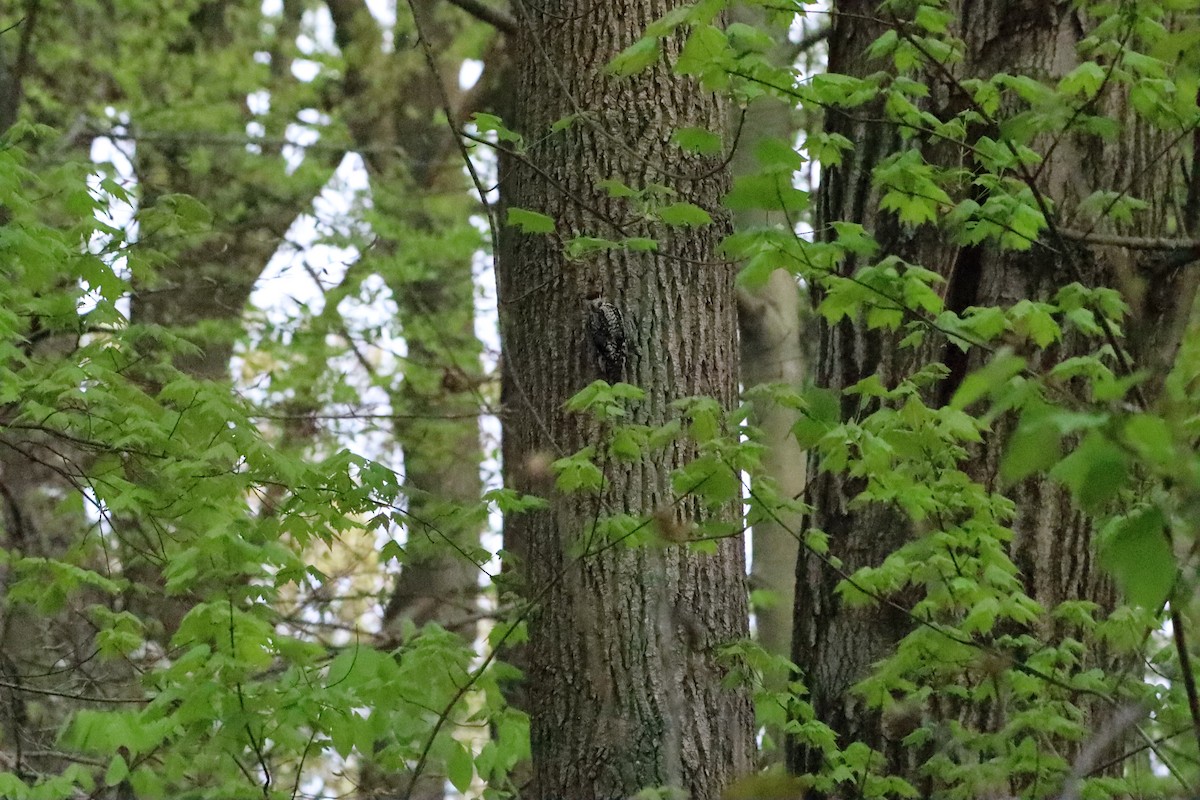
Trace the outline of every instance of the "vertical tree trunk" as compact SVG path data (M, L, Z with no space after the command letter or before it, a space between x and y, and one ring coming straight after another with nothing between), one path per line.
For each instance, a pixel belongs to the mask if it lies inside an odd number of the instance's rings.
M903 228L892 213L881 210L871 171L887 154L919 146L930 163L957 164L957 151L936 141L902 140L895 126L879 121L879 107L827 114L826 128L855 141L855 149L821 178L818 230L842 220L862 223L881 245L881 252L938 271L946 280L947 306L958 312L970 306L1009 306L1021 299L1047 300L1068 283L1122 288L1135 309L1128 342L1139 365L1173 350L1196 289L1194 276L1180 272L1156 283L1155 297L1139 302L1128 290L1138 267L1127 252L1078 249L1067 260L1060 242L1024 253L1002 252L989 245L959 248L931 227ZM798 563L794 658L804 671L818 718L830 724L845 744L860 740L888 756L888 770L911 776L922 756L899 744L903 734L890 729L849 690L913 627L910 618L894 608L847 609L834 591L840 579L822 559L803 553ZM1040 477L1004 490L1016 505L1011 552L1030 596L1049 610L1066 599L1090 600L1110 609L1116 597L1095 560L1092 521L1075 508L1064 489ZM1004 72L1053 82L1079 64L1077 48L1088 26L1071 3L951 3L952 29L966 41L965 60L950 67L958 80ZM1051 151L1037 182L1062 219L1095 189L1125 191L1150 203L1133 233L1165 234L1170 159L1152 162L1162 142L1137 127L1112 140L1067 136ZM816 381L838 392L872 374L890 386L929 361L944 361L952 372L928 400L944 404L967 372L987 360L976 350L965 357L943 341L916 351L898 347L899 336L867 330L861 318L821 327ZM913 535L911 524L888 505L851 503L865 484L840 473L822 472L814 478L807 497L814 510L805 525L828 533L831 554L844 560L846 573L880 562ZM873 0L846 0L837 4L829 56L829 71L862 76L886 66L864 55L865 48L886 29ZM1001 418L978 450L969 471L972 478L999 491L998 464L1013 420ZM1037 370L1084 351L1090 345L1069 339L1033 357ZM798 772L820 769L820 753L794 748L789 762ZM939 87L929 104L961 102L940 76L926 76ZM968 721L990 731L1004 723L1002 710L994 719ZM859 399L847 396L842 403L843 418L854 416ZM1036 627L1039 635L1052 636L1052 622L1043 619ZM850 275L863 261L848 258L840 274ZM1174 331L1146 345L1146 331ZM1062 742L1061 752L1069 759L1077 743ZM1037 146L1047 154L1048 140Z
M678 446L630 464L601 457L606 485L601 497L555 492L548 477L548 461L602 443L597 423L564 410L563 402L600 376L585 332L587 295L598 291L620 308L626 320L630 355L623 379L646 390L646 399L632 406L631 421L652 425L668 421L676 398L707 395L728 409L735 400L737 375L733 270L715 254L724 222L692 231L638 230L660 240L657 255L615 251L575 263L564 260L561 240L503 230L498 274L505 371L504 462L508 483L521 491L548 496L549 509L505 518L505 543L526 596L533 604L527 669L535 776L530 798L624 798L647 786L680 786L695 800L715 798L729 781L751 767L751 708L745 691L721 687L725 671L713 649L748 632L741 539L723 539L714 555L698 555L676 545L659 550L594 547L580 558L583 539L599 516L624 513L645 519L658 510L692 521L705 514L690 497L676 505L669 474L687 459L687 448ZM720 130L725 110L713 95L671 74L666 62L630 79L614 79L603 69L610 58L637 39L644 27L676 4L662 0L625 0L598 4L585 0L519 3L514 127L531 143L527 155L502 161L501 185L507 206L540 212L554 218L559 236L625 237L614 224L634 211L628 203L608 197L596 182L611 178L637 189L656 181L722 219L718 204L727 176L712 160L687 157L667 144L674 129L688 125ZM573 113L585 115L564 131L550 133L552 123ZM733 517L731 504L719 512Z
M764 287L738 289L738 315L741 351L741 382L744 390L766 384L788 384L799 390L804 378L804 354L802 344L800 289L795 276L784 269L775 270ZM767 590L775 596L774 604L755 610L758 639L770 653L790 657L794 592L794 566L799 547L794 532L799 530L799 515L781 512L778 520L764 520L753 525L751 584L755 590ZM803 491L806 473L803 450L791 431L799 416L796 411L762 397L753 401L753 423L763 432L763 469L783 497L798 497ZM734 178L757 170L756 147L762 140L793 141L797 132L794 108L778 98L764 96L749 104L744 111L738 147L730 164ZM783 66L795 51L782 26L769 27L764 13L743 6L737 10L736 21L767 30L777 42L770 54L770 63ZM785 216L760 209L745 209L734 214L734 227L740 231L773 224L787 225Z

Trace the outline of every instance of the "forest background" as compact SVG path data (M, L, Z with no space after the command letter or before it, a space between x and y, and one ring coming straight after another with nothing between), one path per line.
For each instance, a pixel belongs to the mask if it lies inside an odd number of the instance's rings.
M386 798L1188 797L1200 786L1200 696L1192 667L1200 487L1200 347L1193 313L1200 250L1200 7L1192 0L1091 2L841 1L830 8L787 0L321 1L13 0L0 17L0 798Z

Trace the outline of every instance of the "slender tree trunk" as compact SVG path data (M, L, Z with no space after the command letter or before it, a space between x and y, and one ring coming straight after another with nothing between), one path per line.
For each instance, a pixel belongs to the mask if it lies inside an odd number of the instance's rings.
M741 350L741 381L744 391L765 384L787 384L799 390L804 378L800 292L795 276L784 270L775 270L763 287L738 289L738 316ZM751 587L769 593L772 600L755 609L757 639L769 653L790 658L795 577L794 568L799 549L796 534L800 529L800 514L783 510L775 518L755 522L752 534ZM806 474L804 452L791 430L799 418L797 412L761 396L752 401L753 423L762 431L763 471L781 497L799 498L803 492ZM757 170L756 147L764 138L790 142L796 136L796 117L790 105L776 98L764 96L755 100L744 110L738 147L731 164L734 178ZM787 223L783 216L756 209L739 211L733 219L736 230ZM793 53L785 28L769 29L777 43L770 55L772 63L783 64ZM737 21L763 28L767 25L764 14L742 7ZM771 689L782 690L786 676L774 676ZM772 739L782 745L781 731L771 731Z
M958 153L942 143L905 141L870 108L828 113L826 129L846 136L857 145L841 164L821 177L819 231L840 220L862 223L879 241L882 252L936 270L946 278L947 306L958 312L970 306L1008 306L1021 299L1048 300L1065 283L1120 287L1135 308L1128 341L1138 365L1171 357L1196 291L1194 272L1159 276L1141 299L1130 291L1134 283L1149 277L1127 251L1080 248L1064 256L1059 242L1024 253L1002 252L990 246L958 248L929 226L912 231L880 208L871 171L886 155L920 145L927 161L957 164ZM920 755L899 743L905 732L891 729L850 690L911 628L910 618L891 607L847 609L834 591L840 579L822 559L805 553L798 562L794 659L803 669L817 717L831 725L844 744L860 740L888 756L888 769L911 777ZM1045 479L1031 479L1003 491L1016 505L1011 552L1031 596L1049 610L1066 599L1090 600L1110 609L1116 599L1111 585L1095 561L1092 521L1074 507L1065 490ZM999 71L1053 82L1078 64L1077 47L1087 27L1072 3L951 3L952 27L966 42L964 61L951 67L957 78L989 77ZM1122 190L1151 204L1137 219L1142 232L1164 233L1170 159L1153 162L1163 142L1135 125L1113 141L1067 136L1054 148L1038 178L1039 190L1052 200L1060 218L1096 189ZM943 361L952 371L928 400L946 403L968 371L981 365L986 357L976 352L964 357L944 341L917 351L897 347L900 337L867 330L861 319L821 326L816 381L838 392L873 374L890 386L926 362ZM828 533L831 554L843 559L846 573L880 562L913 535L910 524L888 505L852 503L865 484L835 472L816 472L807 498L814 510L804 526ZM885 67L863 55L866 47L885 30L872 0L838 2L829 52L829 71L861 76ZM1000 454L1014 421L1002 417L979 448L969 470L972 478L997 491ZM1039 370L1081 352L1089 345L1069 339L1034 356L1030 367ZM821 754L794 748L789 763L798 771L819 770ZM1002 707L991 718L966 721L990 731L1005 723ZM844 419L855 415L859 399L846 396L841 407ZM959 102L950 90L932 94L929 104ZM1045 619L1035 626L1039 635L1051 637L1053 623ZM863 262L848 257L841 274L850 275ZM1061 742L1061 752L1069 759L1078 743ZM1089 659L1103 658L1101 647L1089 649ZM954 719L956 712L943 710L941 717ZM1044 154L1050 142L1037 143Z
M688 447L675 447L629 464L602 457L606 485L601 496L559 493L552 488L548 462L591 445L603 449L597 423L564 410L563 402L600 376L586 333L586 296L598 291L620 308L626 321L630 357L622 378L646 391L646 399L632 406L631 421L652 425L668 421L676 398L707 395L728 409L735 400L737 375L733 269L716 257L724 222L694 231L642 230L660 240L658 255L615 251L574 263L565 261L560 240L503 230L498 276L505 369L504 459L507 482L516 489L548 497L549 509L506 517L505 542L525 595L533 605L527 675L534 767L532 798L617 798L654 786L680 786L695 800L715 799L727 783L752 767L751 708L745 691L721 687L726 670L714 648L748 633L741 539L725 539L713 555L698 555L676 545L661 550L594 547L580 555L597 516L674 514L679 524L706 516L697 503L673 493L669 475L688 458ZM705 208L717 219L727 175L712 160L687 157L667 144L675 127L722 128L725 110L713 95L671 74L666 62L630 79L617 80L604 71L605 63L676 3L652 0L595 3L585 0L519 3L514 125L531 144L526 157L502 161L501 185L507 207L534 210L554 218L560 236L624 237L613 225L634 209L597 188L597 180L616 179L636 189L653 182L671 185L683 199ZM565 130L550 134L550 125L573 112L588 115ZM733 519L732 503L718 512Z

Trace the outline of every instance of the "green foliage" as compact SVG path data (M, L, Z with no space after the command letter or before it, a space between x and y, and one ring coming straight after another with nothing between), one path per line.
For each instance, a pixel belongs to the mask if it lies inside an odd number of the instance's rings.
M138 279L164 258L155 246L208 230L214 218L194 197L164 196L141 219L141 239L101 221L110 204L128 198L112 180L91 181L90 167L76 163L34 171L21 127L11 130L0 148L4 216L0 220L0 383L4 388L0 435L7 452L5 546L0 555L5 575L5 625L66 655L61 668L40 672L24 650L7 653L3 677L29 723L50 732L42 748L78 762L55 769L45 757L0 772L0 795L13 798L71 798L123 783L141 797L290 797L303 780L335 783L334 760L365 760L408 781L415 764L466 789L477 774L502 795L510 769L528 754L527 721L504 703L498 684L514 672L494 659L479 667L471 643L433 624L412 630L389 649L345 635L313 635L317 620L347 616L321 553L343 548L371 552L374 525L413 524L397 508L403 480L390 468L337 447L292 447L263 421L265 411L218 382L197 379L177 366L200 350L164 327L131 321L125 304ZM485 718L495 731L486 744L460 743L457 730ZM539 501L500 492L488 499L507 509L533 509ZM31 729L6 725L3 736L32 737ZM16 467L31 471L32 483L12 483ZM406 558L406 547L384 548L384 557ZM303 598L323 591L326 597L323 607ZM359 574L359 590L375 591Z
M856 181L855 142L835 130L806 132L800 152L782 141L757 146L759 170L739 176L726 206L776 212L788 225L743 231L726 240L725 254L744 263L739 281L755 288L781 267L801 279L828 329L876 332L857 340L895 355L888 365L837 392L772 390L771 398L802 413L794 432L821 472L848 475L850 510L888 509L912 532L883 560L846 573L826 532L806 531L802 543L836 576L843 604L907 616L907 633L854 692L889 725L905 717L903 744L921 766L917 773L888 774L892 761L859 742L835 741L803 705L794 710L788 727L801 747L821 754L818 788L853 785L855 796L915 796L931 786L936 797L975 797L998 790L1021 797L1055 796L1078 763L1066 755L1103 736L1100 708L1140 701L1156 716L1137 731L1171 772L1172 791L1186 791L1197 774L1177 761L1194 761L1195 742L1182 743L1179 732L1190 727L1178 652L1155 641L1166 607L1173 626L1194 627L1195 436L1197 368L1195 329L1189 330L1171 373L1130 359L1145 343L1125 341L1131 289L1081 283L1082 245L1093 231L1144 231L1164 204L1131 194L1132 182L1079 197L1048 190L1050 163L1071 146L1092 153L1137 131L1154 131L1169 152L1200 123L1196 97L1200 62L1182 53L1195 41L1196 4L1083 3L1086 31L1076 62L1057 76L1011 71L978 76L955 9L941 2L888 2L856 24L877 26L861 74L800 76L762 60L763 41L739 26L713 27L704 2L676 9L646 35L683 37L677 71L743 102L764 93L828 114L868 136L894 137L898 144L870 167L870 197L855 200L878 211L879 234L855 220L824 219L811 241L794 233L813 217L796 177L809 159L835 171L833 181ZM1088 538L1130 607L1065 596L1052 603L1029 583L1029 563L1015 561L1014 525L1022 536ZM954 305L947 284L962 278L946 266L967 250L985 255L988 270L1007 263L1064 276L998 305ZM1128 772L1083 780L1083 797L1154 796L1161 786L1132 761ZM702 451L686 478L715 483L715 498L729 496L716 477L716 463L736 463L736 453ZM1038 510L1013 504L1046 502L1060 490L1070 495L1073 509L1031 531ZM1138 675L1138 653L1150 657L1170 689L1152 690ZM753 498L750 520L785 504ZM1183 198L1183 187L1145 185L1144 191ZM1168 210L1163 237L1187 228ZM714 427L700 418L693 430L705 442ZM950 366L948 352L962 353L969 370ZM1003 452L989 469L975 462Z
M354 245L370 264L285 321L263 321L238 353L256 390L240 394L182 368L213 340L200 325L175 327L134 319L125 302L169 290L168 267L198 252L220 253L289 223L332 170L315 155L289 167L270 140L337 95L332 75L362 75L372 56L340 41L345 53L309 52L322 77L310 84L287 77L301 20L230 8L216 23L196 4L103 4L84 2L51 23L127 32L86 54L49 46L37 67L56 80L29 83L27 116L0 143L0 441L30 475L5 475L37 509L36 525L4 515L5 626L87 646L71 670L0 669L6 688L46 737L40 750L66 755L0 772L0 797L64 799L127 783L138 797L290 797L312 780L336 794L338 769L365 763L405 784L420 772L493 798L513 794L508 775L529 753L528 719L504 703L502 684L518 676L495 656L525 640L528 608L519 607L491 628L486 657L441 625L400 622L392 638L367 640L362 628L385 577L378 564L419 564L433 553L481 568L491 556L470 538L490 513L543 514L548 500L501 487L459 503L303 424L371 389L386 395L395 421L436 416L446 395L471 395L448 415L479 409L478 345L446 332L470 330L470 316L417 315L354 328L343 308L384 293L408 307L484 246L465 197L410 199L406 184L373 181L371 198L322 231L323 245ZM818 474L846 476L848 511L887 510L906 534L882 560L849 570L838 538L816 528L790 531L838 584L833 604L901 620L896 641L847 699L919 767L837 734L815 711L797 666L748 642L723 643L715 652L731 684L751 685L760 722L788 733L820 765L784 790L868 797L1057 796L1102 731L1103 710L1135 706L1153 713L1135 729L1169 777L1148 776L1144 756L1080 782L1081 797L1168 796L1197 782L1186 662L1163 622L1195 639L1195 532L1200 526L1200 334L1191 328L1169 368L1132 362L1133 294L1082 282L1079 253L1093 231L1141 232L1152 215L1173 236L1187 225L1177 210L1125 187L1053 196L1045 170L1066 148L1088 153L1137 131L1187 142L1200 121L1195 3L1079 3L1088 33L1064 74L968 74L977 64L947 3L901 0L882 4L862 75L801 75L771 60L772 37L744 23L722 24L725 0L676 4L608 65L611 81L669 69L743 105L765 95L835 119L882 121L894 146L861 187L883 224L825 218L811 239L798 234L816 215L798 175L815 163L835 177L859 167L859 143L833 129L805 131L801 142L762 140L718 208L704 208L651 169L644 180L586 176L627 213L621 231L563 231L546 210L509 208L504 222L524 235L555 236L571 262L617 251L658 252L663 241L742 211L769 211L784 224L737 232L722 247L750 288L784 268L804 285L829 331L861 330L899 366L858 376L845 388L746 387L800 414L792 435L814 454ZM572 563L615 547L707 550L757 523L807 511L802 499L782 496L761 473L767 447L743 408L724 410L712 397L678 400L661 426L635 423L648 395L639 387L596 381L565 405L595 437L586 448L526 467L596 513L571 550ZM1072 498L1061 536L1091 538L1124 603L1110 604L1029 585L1029 564L1015 557L1024 506L1059 491ZM41 120L66 128L100 85L137 124L175 143L156 152L144 138L140 194L124 189L113 168L89 164ZM669 448L686 453L660 508L609 510L599 500L618 469ZM988 306L955 300L956 272L981 253L1039 277L1036 293ZM408 424L406 468L435 468L456 454L453 426L428 419ZM492 114L474 113L474 133L519 158L543 143ZM680 126L669 145L718 162L736 142L724 132ZM408 346L402 368L371 362L357 345L402 337ZM340 154L358 116L309 126ZM551 137L597 121L579 109L550 126ZM112 207L138 202L136 228L105 220ZM217 149L254 124L268 131L258 143ZM247 116L245 97L270 85L268 111ZM803 3L749 3L790 22ZM365 388L346 379L347 355L369 366ZM455 52L482 50L478 33L454 41ZM409 66L400 45L387 82ZM708 519L741 507L735 522Z

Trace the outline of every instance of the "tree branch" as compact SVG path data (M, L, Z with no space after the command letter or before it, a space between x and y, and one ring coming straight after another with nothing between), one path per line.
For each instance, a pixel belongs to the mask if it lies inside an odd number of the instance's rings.
M506 34L515 34L517 30L517 21L505 11L487 5L481 0L447 0L453 5L482 21L490 24L500 31Z
M830 37L832 29L831 25L827 24L823 26L807 32L804 35L799 41L789 43L788 54L788 64L794 62L801 54L806 52Z
M1103 246L1111 246L1137 250L1200 251L1200 240L1163 237L1149 237L1114 235L1084 231L1060 227L1057 232L1065 239Z

